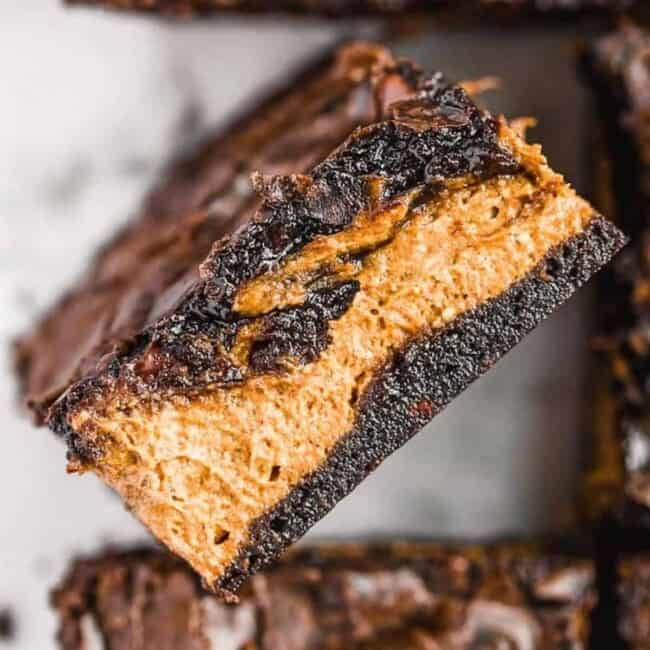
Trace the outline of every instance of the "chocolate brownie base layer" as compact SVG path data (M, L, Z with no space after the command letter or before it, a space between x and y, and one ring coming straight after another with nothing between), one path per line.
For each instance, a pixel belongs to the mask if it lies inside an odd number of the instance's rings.
M616 517L623 524L644 527L650 525L650 294L649 214L650 200L647 178L650 168L650 138L646 122L650 103L650 75L646 60L650 49L650 33L628 22L617 31L597 41L585 55L585 73L595 92L601 127L602 152L598 157L597 188L600 207L610 210L619 226L631 235L632 243L601 278L598 285L596 355L596 365L593 408L594 461L587 478L587 504L591 518Z
M279 13L317 14L334 17L375 14L397 14L409 11L416 12L439 12L445 14L465 13L476 19L476 11L488 16L510 16L514 14L539 13L548 14L587 11L611 11L620 12L640 7L642 3L637 0L394 0L389 1L381 0L229 0L66 0L69 5L90 5L122 10L156 13L177 17L187 17L219 13Z
M355 93L344 93L345 105L376 116L304 175L253 177L261 206L243 227L216 243L207 257L156 300L152 310L119 340L102 341L80 364L73 383L49 409L48 424L68 441L71 471L93 471L120 494L130 509L168 546L191 564L210 586L226 594L275 557L310 526L565 299L622 246L624 238L549 168L538 147L526 143L515 127L480 110L463 89L405 62L394 61L384 50L362 45L354 49ZM177 226L177 238L156 243L154 262L143 274L153 278L188 240ZM138 307L128 283L118 291L121 306ZM109 301L96 320L115 319L115 305ZM117 242L112 252L117 259L132 258ZM311 125L316 132L329 126L329 114L324 123ZM336 112L342 100L326 103ZM275 152L272 135L265 146ZM129 277L142 277L129 267Z
M387 457L405 443L472 382L481 375L602 267L622 245L621 234L606 220L597 217L583 233L550 253L529 276L486 304L454 321L447 328L415 341L394 355L394 359L374 377L371 386L362 403L355 428L333 449L327 461L315 472L306 478L277 506L251 525L249 543L218 583L218 587L227 591L236 590L246 576L271 563L281 551L301 537Z
M587 559L529 545L453 546L428 543L395 543L379 545L340 544L309 548L294 554L274 569L254 577L237 605L225 605L203 590L190 570L167 554L151 551L112 554L75 562L60 587L53 593L53 604L59 616L59 642L62 650L117 650L137 648L144 650L356 650L452 648L459 650L506 647L521 650L585 649L589 633L589 614L595 601L593 564Z

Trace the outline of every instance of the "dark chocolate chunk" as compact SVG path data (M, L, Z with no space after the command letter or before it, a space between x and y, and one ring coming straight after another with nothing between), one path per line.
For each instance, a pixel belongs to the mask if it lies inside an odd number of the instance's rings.
M305 364L315 360L328 345L328 326L330 321L340 318L347 310L359 288L358 281L341 282L332 288L318 290L310 293L302 306L274 312L264 319L261 332L253 341L249 357L249 363L254 370L261 372L280 368L284 360Z

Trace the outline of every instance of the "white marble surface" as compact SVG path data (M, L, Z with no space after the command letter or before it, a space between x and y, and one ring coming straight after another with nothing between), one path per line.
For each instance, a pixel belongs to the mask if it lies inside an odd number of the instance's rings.
M55 621L47 606L47 589L58 579L71 553L92 551L107 543L147 539L144 531L93 477L68 477L64 471L64 449L48 432L34 429L16 410L8 353L9 341L81 271L93 246L124 220L170 150L170 142L183 142L220 118L260 84L277 79L294 60L340 37L350 26L221 21L210 25L180 27L81 11L65 12L52 0L0 2L0 258L0 407L4 423L0 445L0 607L11 606L18 617L18 637L10 647L22 650L53 649ZM313 535L401 532L451 536L482 536L548 530L567 522L581 454L580 397L582 391L585 317L585 296L568 304L496 368L461 397L425 431L394 457L317 527ZM546 143L552 162L578 184L584 97L572 85L570 32L550 35L498 32L446 35L439 32L400 48L415 54L426 67L441 67L460 77L499 72L508 85L493 101L511 114L536 114L542 121L534 136Z

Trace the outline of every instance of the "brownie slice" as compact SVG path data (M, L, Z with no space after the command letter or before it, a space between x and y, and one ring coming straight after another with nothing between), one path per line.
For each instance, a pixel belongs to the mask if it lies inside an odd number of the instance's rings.
M597 213L548 167L539 147L527 144L511 125L480 110L462 88L384 55L363 86L360 100L376 110L372 125L360 128L306 174L252 177L262 204L247 224L215 244L208 256L164 291L152 291L153 301L141 303L127 290L118 299L146 310L142 326L98 344L74 372L74 381L48 410L47 423L69 443L69 471L93 471L121 495L130 509L171 549L187 560L213 589L229 593L300 537L381 463L596 272L625 242L619 231ZM173 242L158 242L154 262L143 269L118 239L109 254L119 259L129 254L131 278L158 274L179 247L191 246L187 230L214 214L209 210L175 226ZM95 319L116 318L111 301Z
M624 524L645 527L650 524L650 291L650 133L648 118L650 114L650 33L628 22L616 32L600 39L586 54L586 71L596 96L601 128L597 175L598 203L614 215L620 226L631 235L632 243L602 277L599 283L597 314L598 334L594 342L597 366L593 412L594 462L587 479L588 507L595 518L613 514Z
M643 2L638 0L66 0L69 5L92 5L124 10L159 13L165 15L183 17L223 12L264 13L274 12L289 13L313 13L333 17L375 14L397 14L409 11L420 12L467 13L470 17L473 12L479 11L489 16L495 14L505 16L514 13L561 13L591 10L623 11L642 6Z
M378 546L336 545L307 549L292 555L276 568L254 577L243 591L239 605L227 605L201 589L195 575L182 564L163 552L145 551L106 555L95 559L77 560L52 598L59 617L59 640L62 650L92 650L132 648L150 650L358 650L452 648L456 650L514 648L533 650L580 650L586 647L589 631L589 615L595 601L594 572L591 561L573 555L560 555L538 547L518 545L452 547L426 543L397 543Z

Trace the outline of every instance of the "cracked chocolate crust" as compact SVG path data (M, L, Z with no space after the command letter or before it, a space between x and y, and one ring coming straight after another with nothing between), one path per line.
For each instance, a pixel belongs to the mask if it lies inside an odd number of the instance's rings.
M403 94L416 93L410 98L392 103L387 109L387 121L357 129L349 139L306 176L255 177L254 182L264 200L255 218L243 229L217 243L200 268L200 277L171 311L103 359L54 404L47 419L50 427L67 438L72 454L82 462L93 462L102 457L101 442L75 432L69 425L69 415L91 406L95 398L119 391L160 398L166 394L191 393L209 387L235 385L260 372L267 372L290 363L301 365L313 361L328 344L328 323L344 314L358 288L353 281L330 283L328 267L314 269L305 280L306 294L302 303L270 310L267 314L251 316L234 304L236 293L260 276L279 267L282 262L319 237L336 234L351 227L360 213L371 211L381 203L387 203L410 190L418 191L423 202L454 177L473 184L498 175L518 173L520 165L498 141L498 121L479 109L461 87L450 85L439 74L428 78L410 64L402 63L386 71L381 84L391 83ZM233 361L233 346L244 327L253 330L249 353L243 361ZM371 250L353 251L353 255L362 260Z
M623 236L609 221L596 216L585 231L549 254L535 270L497 298L462 316L444 329L422 337L396 353L392 361L377 373L361 402L355 427L336 446L325 463L293 489L283 501L253 524L250 530L250 543L215 586L219 590L234 593L247 577L271 563L358 485L388 456L404 444L474 380L490 368L529 332L566 300L610 259L625 243Z
M94 650L131 648L136 641L142 650L278 650L364 650L446 647L453 640L453 648L507 647L519 650L585 649L589 633L589 614L595 602L593 563L586 557L545 545L507 543L482 546L397 541L390 543L357 544L349 543L325 544L294 552L279 565L253 579L238 605L225 605L201 589L195 575L183 564L163 552L148 550L112 553L75 561L59 587L53 592L52 603L59 617L59 643L62 650Z
M353 129L377 120L384 103L404 92L402 75L389 73L397 64L388 51L378 45L354 43L321 56L292 77L287 85L254 102L251 108L228 125L205 139L196 150L177 160L147 196L139 213L112 241L101 249L78 285L44 315L34 328L17 342L15 360L23 400L42 424L51 405L69 386L90 372L100 359L127 346L134 335L170 310L189 287L199 281L197 266L207 256L213 243L252 218L260 202L248 178L254 170L269 174L307 172L345 139Z
M643 4L637 0L389 0L235 0L66 0L68 5L91 5L115 9L154 13L181 18L218 13L308 13L334 17L375 14L396 14L407 11L418 12L469 13L479 11L488 16L505 16L522 13L541 13L548 14L600 10L621 12L639 7Z
M598 286L597 329L594 345L598 369L594 400L594 462L587 478L587 509L591 517L613 516L628 525L650 526L650 334L650 191L647 178L650 171L650 134L646 123L650 104L650 33L632 23L626 23L617 31L597 41L584 55L583 69L595 93L607 159L600 161L602 173L598 176L600 203L612 206L616 221L631 237L632 243L600 279Z

